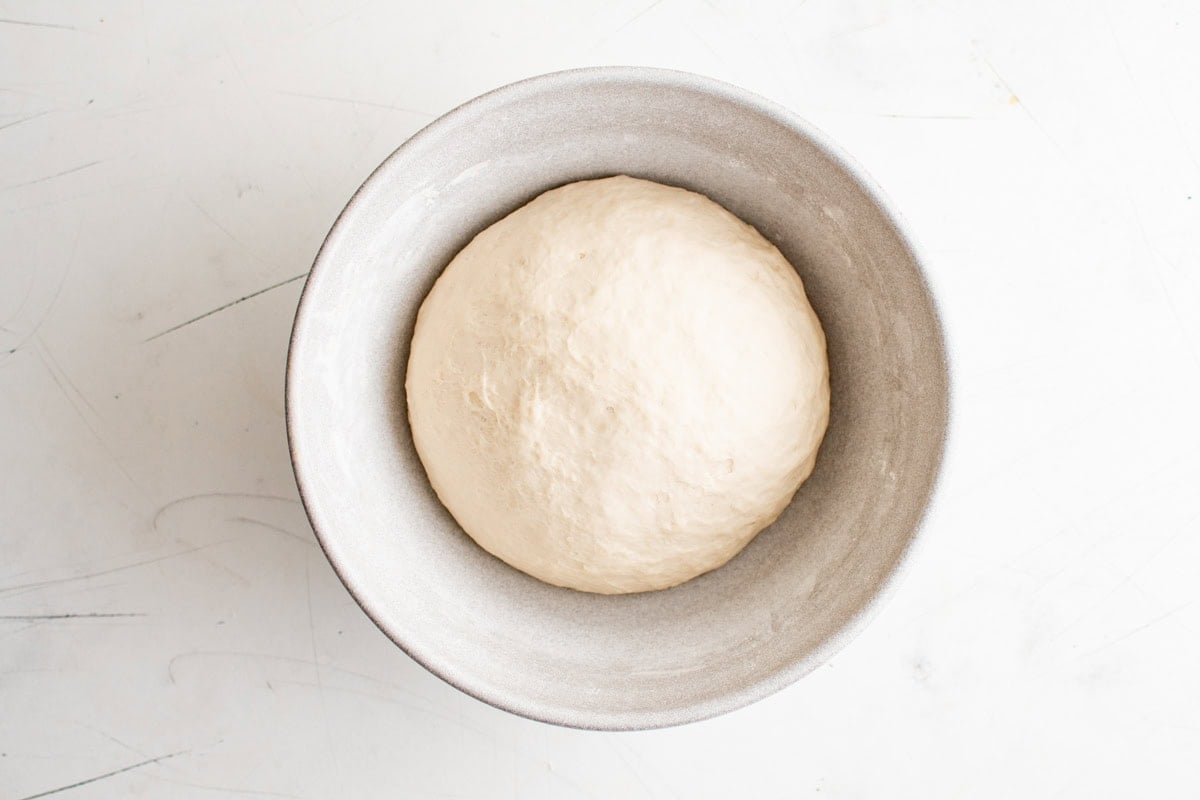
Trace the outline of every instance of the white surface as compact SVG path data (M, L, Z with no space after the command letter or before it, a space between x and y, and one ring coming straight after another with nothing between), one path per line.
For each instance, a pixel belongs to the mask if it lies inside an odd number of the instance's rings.
M1192 2L873 2L735 3L731 0L581 3L299 3L0 3L0 514L0 797L24 798L90 780L55 797L756 798L1195 797L1200 790L1200 418L1200 118L1193 81L1200 72L1200 6ZM296 503L282 423L282 364L299 282L313 254L350 192L393 147L440 112L490 87L541 71L597 63L643 63L699 71L752 88L797 110L853 152L898 202L926 247L954 358L955 426L942 486L912 573L868 631L817 673L769 700L713 721L655 733L599 734L551 728L490 709L428 676L373 628L330 572Z

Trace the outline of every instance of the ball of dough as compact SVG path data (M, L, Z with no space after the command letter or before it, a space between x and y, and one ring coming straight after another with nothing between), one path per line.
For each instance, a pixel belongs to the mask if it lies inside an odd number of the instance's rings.
M419 309L405 383L415 445L438 497L469 535L488 552L543 581L594 593L627 593L667 588L723 565L779 515L811 470L828 420L829 396L825 338L795 270L758 232L703 195L627 176L573 183L547 192L482 232L451 261Z

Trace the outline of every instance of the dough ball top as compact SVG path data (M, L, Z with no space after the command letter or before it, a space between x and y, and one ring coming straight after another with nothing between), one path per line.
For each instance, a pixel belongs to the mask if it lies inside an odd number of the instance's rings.
M410 424L417 449L438 497L477 544L522 571L553 584L591 592L622 593L667 588L724 564L779 515L811 470L828 420L829 390L824 336L795 269L758 232L703 195L639 179L622 176L574 183L550 190L480 233L447 266L419 310L406 378Z

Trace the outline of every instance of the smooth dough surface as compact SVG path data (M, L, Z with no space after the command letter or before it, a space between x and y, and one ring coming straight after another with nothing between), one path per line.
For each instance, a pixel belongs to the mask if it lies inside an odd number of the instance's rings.
M828 421L829 395L825 339L795 269L758 232L703 195L638 179L620 176L569 184L547 192L480 233L444 270L419 310L406 377L409 417L416 448L441 501L475 542L507 563L547 582L590 592L623 593L667 588L723 565L780 514L811 470Z

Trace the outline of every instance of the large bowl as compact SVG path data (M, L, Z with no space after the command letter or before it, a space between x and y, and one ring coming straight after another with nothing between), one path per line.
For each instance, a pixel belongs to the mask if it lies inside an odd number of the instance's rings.
M497 89L448 113L407 141L371 175L338 218L315 261L296 314L287 373L287 420L294 469L309 518L336 572L371 619L408 654L444 680L491 705L546 722L595 729L653 728L702 719L745 705L790 684L822 663L864 625L910 549L938 471L947 419L947 370L939 321L914 250L896 216L867 177L820 134L783 108L738 88L690 74L642 68L597 68L545 75ZM814 472L782 516L727 565L667 591L604 597L547 585L506 565L474 544L438 502L412 444L403 386L410 338L419 305L444 266L477 232L547 189L572 181L621 173L681 186L707 195L756 227L795 264L827 334L832 402L830 423Z

